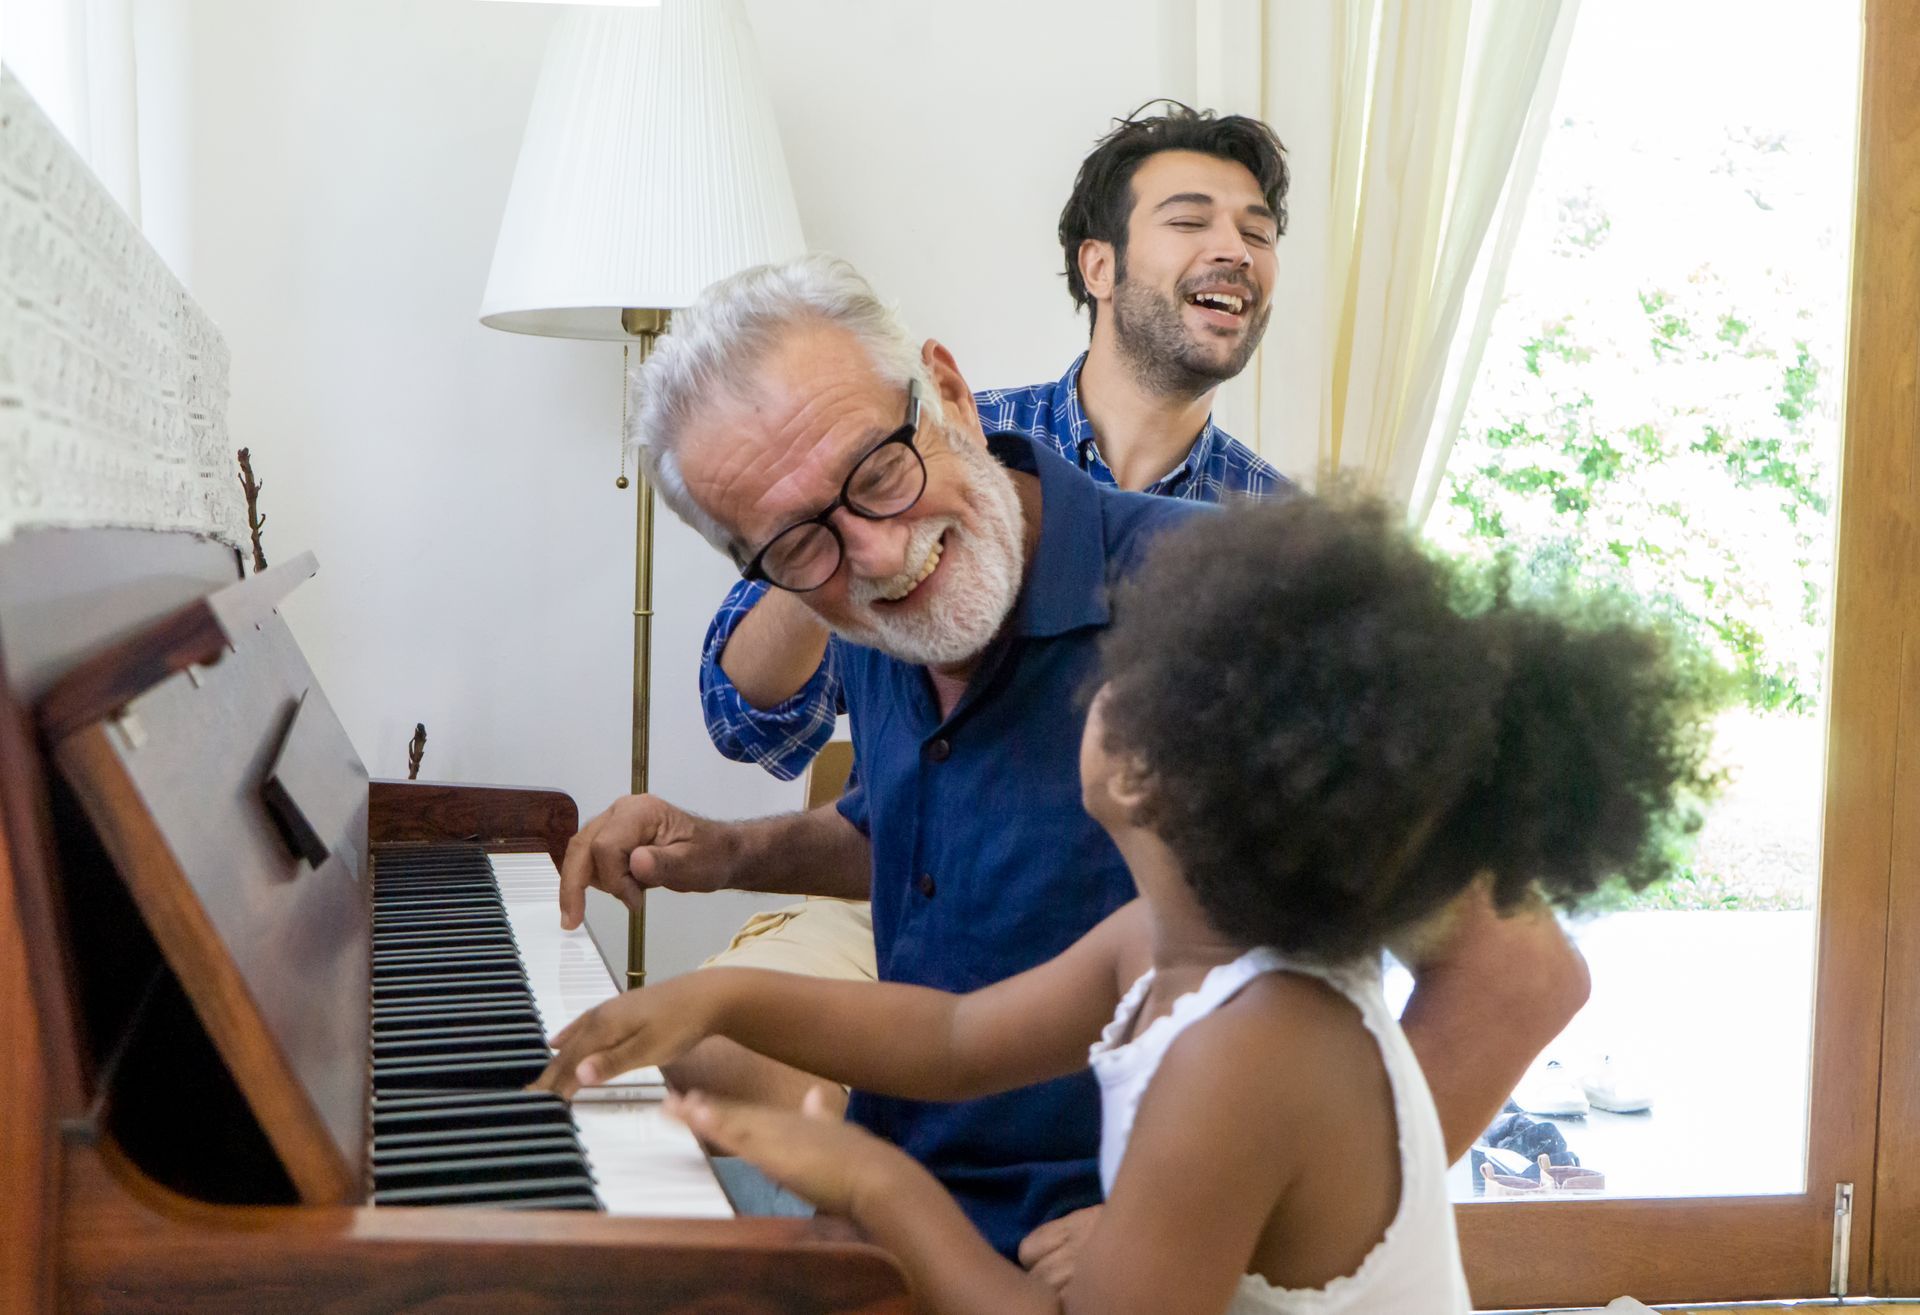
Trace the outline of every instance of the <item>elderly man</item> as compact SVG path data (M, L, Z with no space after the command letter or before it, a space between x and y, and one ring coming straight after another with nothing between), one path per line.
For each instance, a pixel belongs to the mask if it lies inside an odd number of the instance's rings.
M577 926L588 884L628 899L654 885L685 891L736 889L872 898L881 977L967 991L1049 959L1132 895L1126 867L1081 806L1078 781L1079 697L1093 675L1111 587L1132 570L1158 531L1205 508L1101 486L1029 438L984 435L971 392L948 350L931 340L918 351L850 266L818 257L747 272L716 285L679 319L644 371L642 429L662 498L754 578L796 594L834 632L862 784L836 806L738 824L699 819L650 796L624 798L588 825L570 847L562 868L562 921ZM1406 1027L1423 1038L1443 1119L1456 1152L1488 1120L1529 1060L1585 996L1584 970L1549 918L1501 922L1477 907L1462 914L1444 952L1421 966ZM1097 1203L1098 1094L1085 1074L981 1101L941 1106L855 1094L848 1114L925 1162L994 1244L1011 1257L1036 1226Z
M1103 484L1199 502L1288 496L1293 485L1214 422L1211 409L1219 386L1242 371L1258 347L1270 316L1279 241L1286 231L1289 175L1283 146L1268 125L1247 116L1215 114L1168 102L1158 114L1136 114L1117 125L1082 162L1057 230L1067 291L1090 317L1090 343L1057 381L975 395L984 429L1020 433L1047 446ZM715 745L728 757L756 761L782 779L797 775L826 742L842 709L840 679L827 628L797 594L742 580L728 595L709 630L701 672L703 712ZM764 968L851 980L875 980L877 969L870 911L865 903L816 899L757 914L708 965ZM675 1085L788 1105L814 1083L806 1075L712 1037L666 1070Z

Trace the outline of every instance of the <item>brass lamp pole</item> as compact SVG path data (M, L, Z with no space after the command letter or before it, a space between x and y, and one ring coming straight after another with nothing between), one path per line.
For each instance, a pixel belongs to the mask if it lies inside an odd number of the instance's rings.
M644 362L668 325L669 309L691 305L704 287L743 269L796 256L806 249L775 121L742 0L659 0L641 7L567 6L552 25L480 308L481 323L511 332L621 342ZM631 790L648 791L653 492L643 474L637 477ZM645 982L645 901L629 917L628 987Z
M642 795L648 791L652 601L652 560L654 493L643 466L637 464L635 593L633 612L634 638L631 761L631 791ZM633 340L629 354L637 353L639 366L645 364L658 338L668 327L671 313L660 309L628 309L621 311L621 328ZM643 892L637 905L630 907L626 986L631 990L645 984L645 908ZM623 379L623 398L631 389L631 379ZM624 474L616 482L618 488L628 487Z

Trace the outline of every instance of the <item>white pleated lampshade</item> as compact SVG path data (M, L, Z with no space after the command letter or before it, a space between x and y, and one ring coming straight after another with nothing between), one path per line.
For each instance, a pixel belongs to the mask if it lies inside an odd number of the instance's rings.
M541 70L480 310L483 324L517 333L622 340L621 309L673 310L688 305L705 286L744 267L799 255L805 249L775 120L741 0L666 0L654 9L592 9L566 12L557 20Z

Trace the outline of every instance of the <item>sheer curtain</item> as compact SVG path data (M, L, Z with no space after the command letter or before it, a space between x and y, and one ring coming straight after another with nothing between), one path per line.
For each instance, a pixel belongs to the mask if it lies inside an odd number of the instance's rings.
M1294 174L1290 230L1281 245L1273 318L1257 362L1222 402L1222 422L1286 472L1316 484L1341 475L1405 507L1417 523L1431 504L1501 288L1557 88L1578 0L1197 0L1198 96L1204 106L1261 115L1287 144Z
M4 61L136 223L141 221L140 161L135 40L137 0L0 0L0 59Z

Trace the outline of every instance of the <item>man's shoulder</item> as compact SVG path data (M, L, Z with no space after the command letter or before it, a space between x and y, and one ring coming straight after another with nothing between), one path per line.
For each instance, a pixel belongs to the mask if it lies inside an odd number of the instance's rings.
M982 427L987 432L1018 432L1030 437L1050 436L1052 431L1052 412L1058 380L1016 387L979 390L973 396Z
M1215 503L1122 490L1106 485L1095 485L1102 502L1107 556L1118 574L1130 573L1146 550L1159 535L1196 517L1218 513L1219 507Z
M1289 496L1298 491L1295 484L1251 449L1222 429L1215 427L1209 475L1219 486L1218 493L1262 500Z

